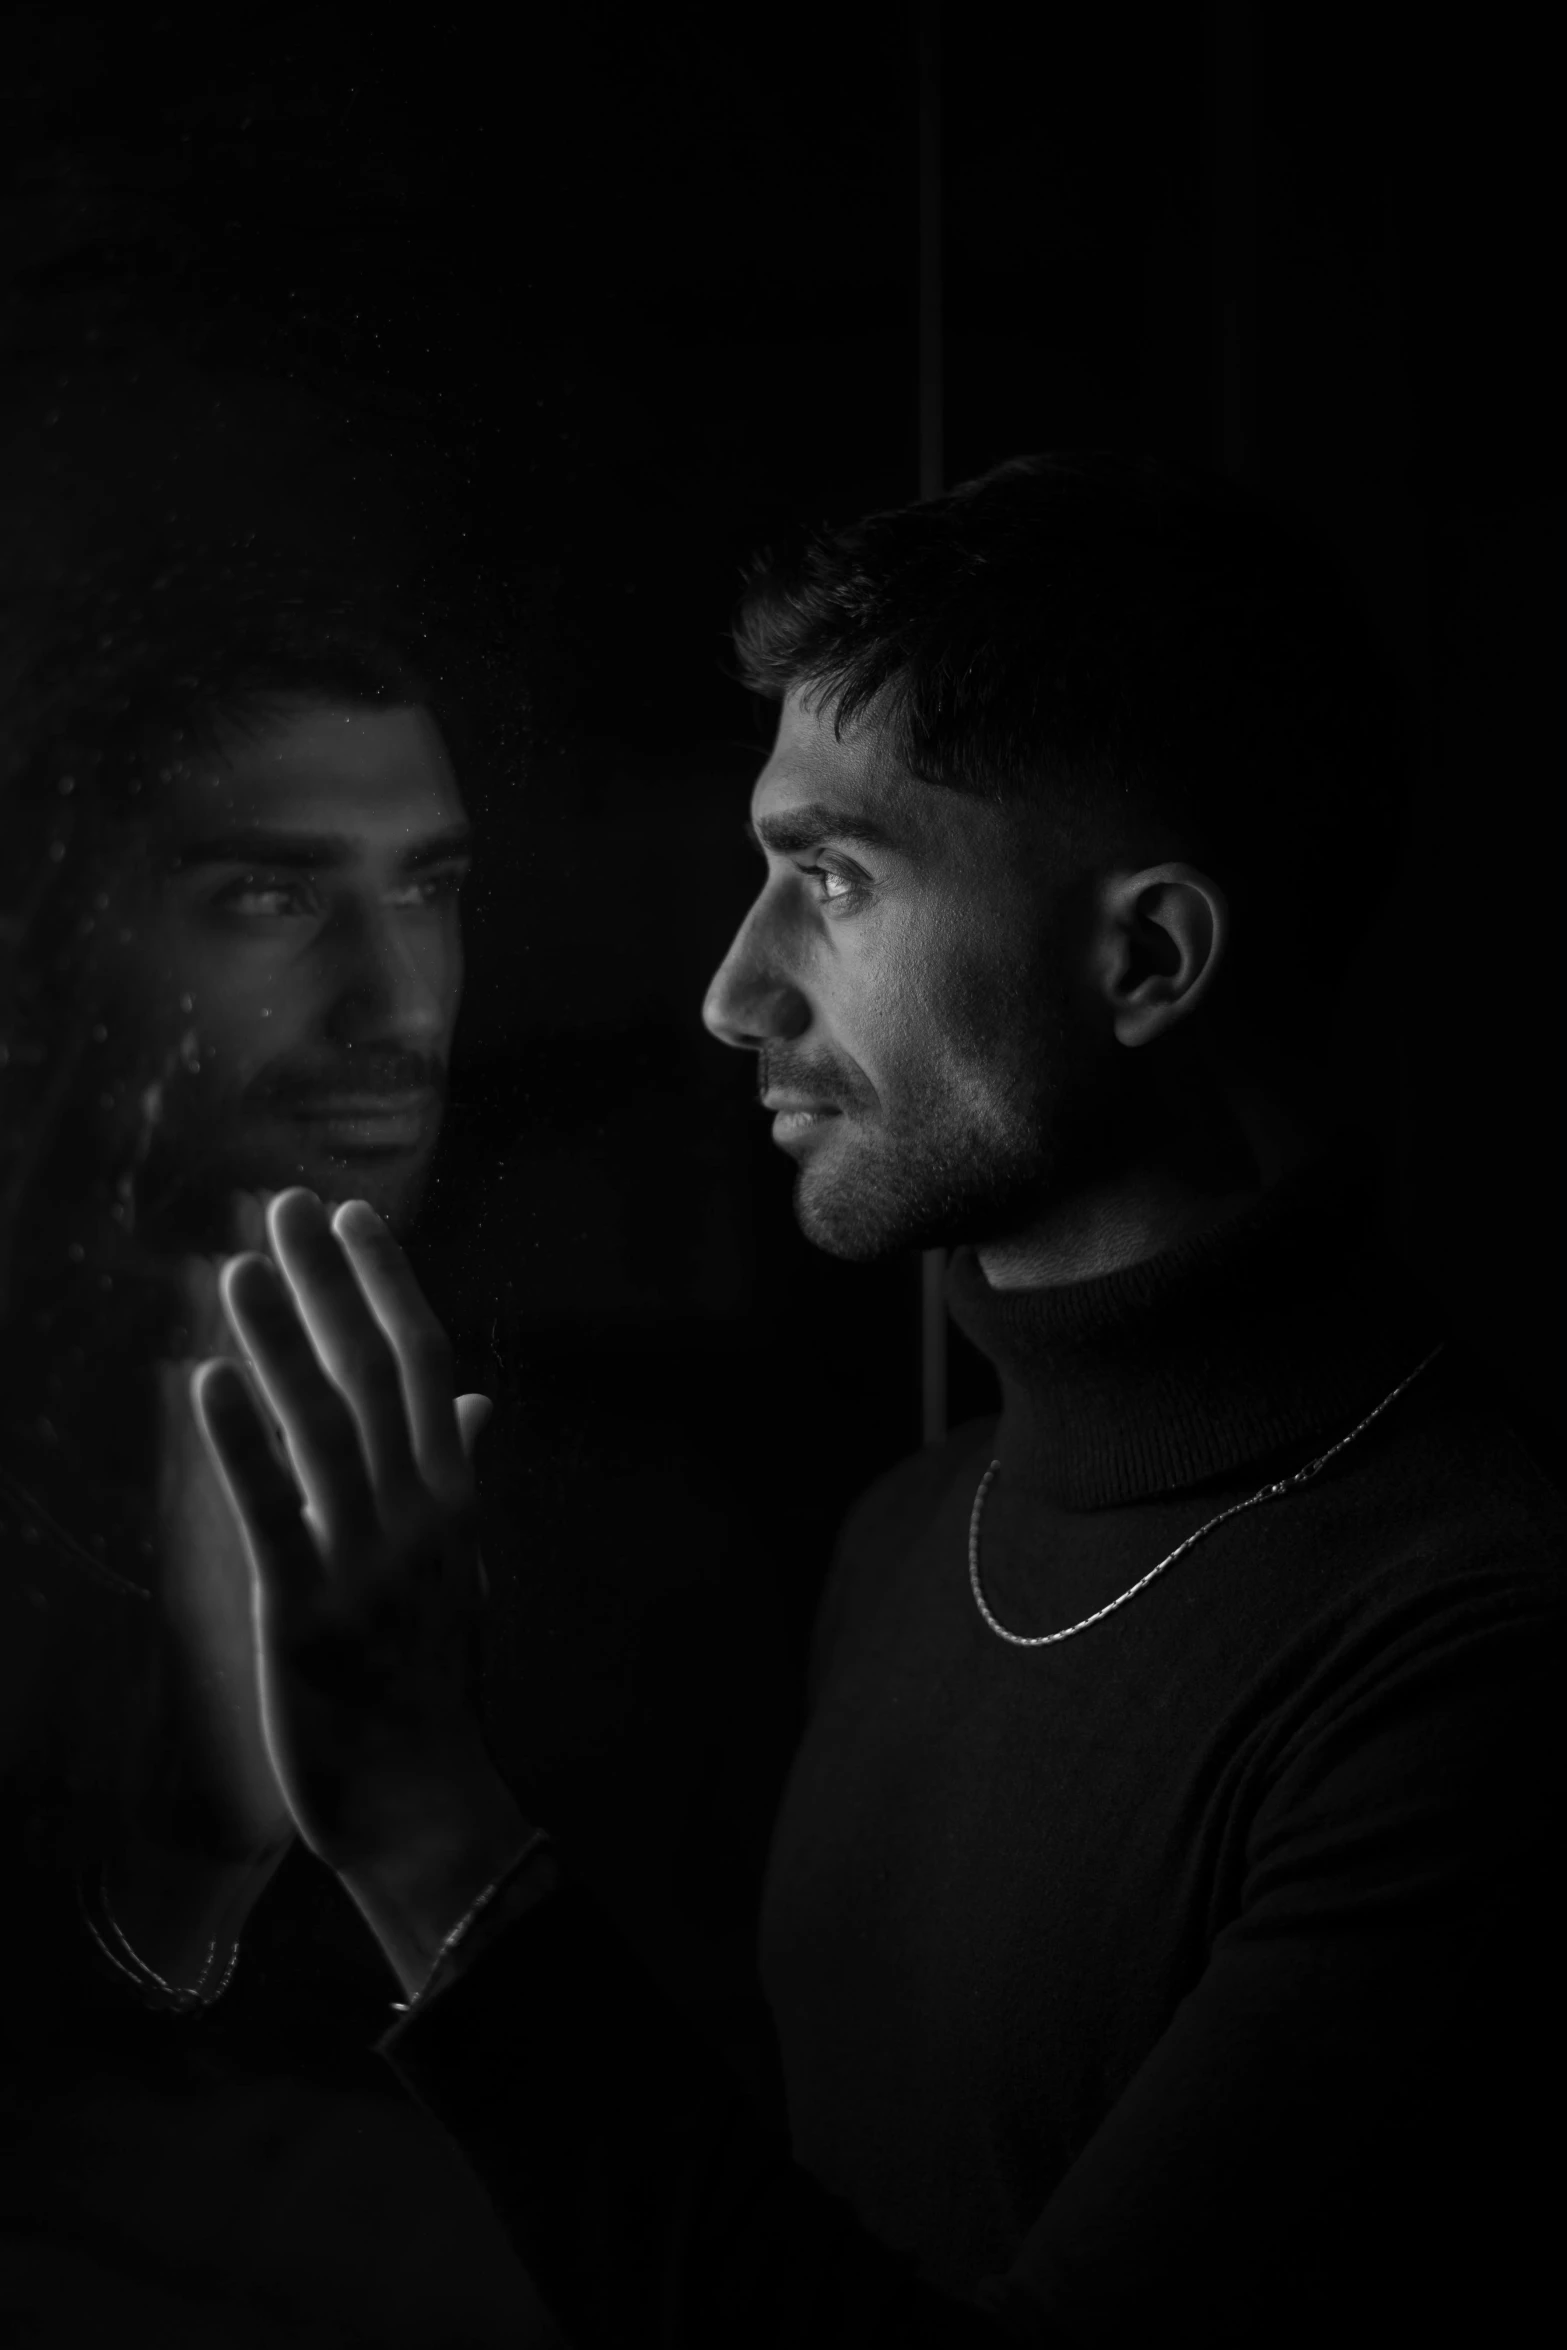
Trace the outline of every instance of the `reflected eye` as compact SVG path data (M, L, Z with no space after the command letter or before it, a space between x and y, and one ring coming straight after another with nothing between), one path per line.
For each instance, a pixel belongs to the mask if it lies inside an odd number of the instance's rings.
M229 884L215 895L212 903L223 912L244 919L276 919L311 915L320 910L313 883L298 879L268 879L254 875L246 875Z
M324 911L324 898L316 881L308 876L270 876L252 872L235 878L216 893L210 903L223 915L244 922L318 920ZM411 878L388 889L381 902L389 912L415 914L435 911L455 901L468 868L455 866Z
M396 911L419 911L437 908L456 899L467 876L467 866L455 866L416 878L388 896L386 903Z

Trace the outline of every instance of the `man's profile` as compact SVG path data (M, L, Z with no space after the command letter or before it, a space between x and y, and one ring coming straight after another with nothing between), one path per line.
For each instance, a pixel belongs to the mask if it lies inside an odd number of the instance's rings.
M1535 2101L1555 2097L1539 1856L1555 1822L1563 1509L1432 1298L1397 1268L1378 1231L1366 1138L1340 1083L1333 1007L1393 869L1407 758L1396 696L1333 569L1265 510L1206 478L1131 459L1043 457L831 536L756 578L738 630L744 674L781 705L778 737L750 804L766 874L705 1003L714 1034L752 1053L807 1234L844 1258L950 1247L952 1311L998 1372L1004 1409L881 1478L844 1527L817 1624L806 1723L775 1829L759 1941L786 2107L759 2112L620 1942L563 1851L498 1778L462 1700L460 1660L480 1606L465 1455L473 1419L393 1236L369 1207L285 1191L222 1287L249 1362L204 1365L194 1391L253 1560L267 1747L300 1835L353 1894L407 1995L382 2051L470 2155L567 2337L585 2343L1383 2342L1455 2326L1511 2339L1543 2274L1544 2180L1529 2151ZM757 1484L811 1470L806 1409L758 1435Z

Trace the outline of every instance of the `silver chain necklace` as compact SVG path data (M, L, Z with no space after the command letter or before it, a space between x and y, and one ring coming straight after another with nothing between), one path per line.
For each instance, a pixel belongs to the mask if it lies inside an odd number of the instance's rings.
M968 1547L969 1578L978 1612L991 1631L1008 1644L1026 1649L1053 1644L1086 1630L1135 1597L1179 1557L1225 1520L1270 1498L1277 1497L1309 1481L1381 1415L1444 1349L1440 1343L1360 1422L1328 1450L1299 1471L1226 1508L1183 1541L1133 1585L1103 1607L1060 1631L1030 1636L1019 1635L1001 1624L987 1603L982 1589L979 1562L980 1525L987 1493L1002 1464L993 1459L980 1481L971 1513Z

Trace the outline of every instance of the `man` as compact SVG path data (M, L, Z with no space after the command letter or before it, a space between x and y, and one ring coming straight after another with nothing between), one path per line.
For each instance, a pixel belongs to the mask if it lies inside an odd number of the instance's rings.
M951 1245L953 1311L999 1369L1005 1410L883 1479L847 1526L818 1624L809 1719L775 1832L761 1941L789 2111L758 2116L635 1966L491 1766L464 1698L461 1661L477 1603L466 1446L481 1405L456 1399L439 1333L382 1221L292 1190L271 1203L268 1243L225 1268L224 1299L250 1361L197 1373L198 1409L248 1531L267 1745L301 1835L353 1893L409 1996L384 2053L468 2152L571 2340L720 2344L1418 2340L1441 2324L1511 2340L1540 2281L1545 2212L1528 2117L1552 2096L1538 1845L1551 1828L1564 1514L1460 1350L1379 1249L1355 1120L1335 1093L1332 1011L1397 840L1399 728L1374 655L1325 567L1238 495L1150 465L1038 459L825 541L754 589L739 636L747 675L782 704L751 818L768 870L705 1007L719 1038L753 1052L807 1234L844 1257ZM787 1429L759 1449L758 1477L789 1473ZM284 1431L287 1465L269 1444L256 1388Z
M463 969L457 906L470 835L441 732L423 701L293 692L239 704L203 755L168 757L142 847L109 911L103 976L123 1057L161 1060L162 1075L136 1101L144 1126L137 1185L140 1248L165 1267L184 1298L184 1335L159 1374L161 1607L178 1645L202 1660L190 1675L196 1734L223 1748L200 1782L234 1816L214 1821L211 1903L198 1890L210 1873L200 1855L187 1894L180 1842L160 1836L140 1868L132 1852L110 1865L112 1913L153 1972L187 1984L193 1962L222 1979L249 1910L292 1836L253 1720L240 1739L226 1690L248 1655L249 1586L240 1544L189 1412L188 1366L224 1340L215 1276L219 1254L260 1233L258 1202L289 1184L373 1200L394 1230L406 1230L434 1150ZM168 1799L189 1809L183 1783Z
M214 1202L236 1187L304 1181L330 1192L349 1182L400 1230L410 1221L437 1137L444 1073L462 980L456 899L468 864L469 832L445 743L416 684L369 702L333 692L277 691L230 721L210 755L172 757L165 767L130 937L108 951L107 969L124 980L134 1016L178 1031L180 1049L150 1142L188 1216L200 1196Z
M5 1971L23 2031L8 2048L0 2315L64 2342L117 2326L163 2334L200 2323L212 2339L339 2339L300 2330L351 2323L364 2340L404 2339L428 2292L478 2340L518 2340L537 2324L522 2278L469 2183L404 2109L314 2078L302 2053L280 2064L235 1973L240 1937L295 1839L260 1730L244 1547L190 1410L192 1363L229 1345L215 1282L221 1256L260 1234L264 1199L300 1182L327 1198L368 1197L401 1233L415 1214L437 1139L463 971L458 898L470 851L464 802L429 691L387 632L356 625L322 597L280 629L193 569L194 599L166 591L157 629L135 646L96 745L79 718L68 791L52 790L61 855L40 860L65 902L41 932L77 942L68 982L13 993L35 1025L68 1022L39 1064L70 1082L13 1208L7 1401L49 1408L6 1427L6 1642L5 1739L8 1872L29 1871ZM266 1972L275 1988L325 1977L351 2002L355 1985L291 1878ZM454 2274L432 2278L432 2234ZM5 1039L27 1058L21 1013Z

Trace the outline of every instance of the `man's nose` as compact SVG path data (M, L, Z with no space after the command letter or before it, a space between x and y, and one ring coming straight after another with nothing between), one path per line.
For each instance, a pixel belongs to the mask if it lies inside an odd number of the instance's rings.
M448 958L425 943L419 952L396 917L377 908L357 910L336 941L331 1025L345 1042L391 1042L418 1047L440 1041L451 1014Z
M790 1040L800 1035L810 1023L810 1008L805 996L772 947L759 907L747 917L708 988L702 1011L704 1024L717 1040L737 1048L757 1050L769 1043Z

